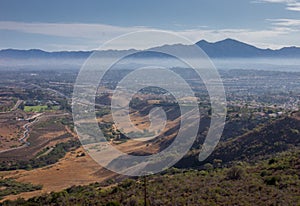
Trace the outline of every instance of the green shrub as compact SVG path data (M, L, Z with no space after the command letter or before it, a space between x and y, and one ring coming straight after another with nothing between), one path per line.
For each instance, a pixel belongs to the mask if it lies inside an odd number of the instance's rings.
M208 171L212 171L214 168L212 164L208 163L207 162L204 166L204 169Z
M260 174L261 177L264 177L268 175L268 172L265 170L263 170Z
M118 202L114 201L107 203L106 206L119 206L120 204Z
M276 160L272 158L273 159L270 159L268 163L269 165L273 164L277 162Z
M281 178L278 176L270 176L272 177L267 177L264 181L267 185L271 185L275 186L278 185L279 182Z
M236 166L235 166L230 169L228 171L226 175L227 179L232 180L238 180L243 178L245 172L243 168Z

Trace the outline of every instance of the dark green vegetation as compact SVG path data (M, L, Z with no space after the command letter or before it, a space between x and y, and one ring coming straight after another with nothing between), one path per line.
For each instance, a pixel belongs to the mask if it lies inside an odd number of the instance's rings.
M300 137L298 132L297 132L300 128L300 121L293 117L284 117L284 118L271 122L263 126L258 126L251 131L231 141L225 142L224 144L220 144L220 146L214 153L212 157L219 159L222 157L222 160L226 162L233 160L239 160L254 161L257 159L261 158L299 146L300 146Z
M59 159L63 158L65 156L66 152L73 150L79 147L81 142L77 141L71 140L70 141L57 144L50 152L45 155L42 153L46 153L49 148L46 148L42 151L37 154L36 157L27 161L25 160L18 160L12 161L14 160L4 163L0 164L0 170L3 171L20 169L24 169L29 170L34 168L38 168L53 164L59 161Z
M300 170L299 149L287 152L281 153L275 157L267 160L261 161L254 165L243 162L235 162L235 165L228 168L208 168L204 170L190 170L170 169L162 174L155 175L147 177L147 181L148 201L149 205L254 205L300 205ZM74 186L63 191L32 198L27 201L20 199L13 202L4 202L4 205L143 205L144 192L144 178L126 179L118 184L117 186L107 187L98 183L92 184L88 186Z
M0 198L1 200L4 196L11 195L15 195L24 192L28 192L42 189L42 186L40 185L35 185L28 183L24 183L16 182L15 180L11 179L1 179L0 182Z
M192 153L181 160L176 166L182 168L193 167L197 167L201 166L206 163L217 164L216 162L224 164L229 164L233 161L240 161L255 162L262 159L269 158L273 155L279 152L283 152L300 146L300 136L298 132L300 128L300 122L299 117L297 117L295 113L294 115L286 117L281 118L267 123L263 125L258 125L253 129L244 133L240 136L234 138L227 141L223 139L219 143L217 147L207 160L204 162L198 162L198 153ZM227 133L224 130L223 136Z

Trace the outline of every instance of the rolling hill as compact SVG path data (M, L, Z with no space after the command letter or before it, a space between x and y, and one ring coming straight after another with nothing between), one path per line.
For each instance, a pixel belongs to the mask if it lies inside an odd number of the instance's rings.
M298 112L290 116L279 119L262 126L258 126L252 130L242 135L227 141L221 142L219 144L212 154L203 162L198 162L198 155L189 155L184 158L179 162L177 163L177 167L181 168L194 167L201 167L206 163L210 163L214 164L215 160L221 161L224 164L230 164L235 161L255 162L262 159L269 158L275 156L279 153L300 147L300 113Z

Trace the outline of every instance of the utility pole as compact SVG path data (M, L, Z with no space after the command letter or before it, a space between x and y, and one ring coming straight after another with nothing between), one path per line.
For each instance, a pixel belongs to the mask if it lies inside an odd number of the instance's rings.
M145 174L144 179L144 206L147 206L147 178Z

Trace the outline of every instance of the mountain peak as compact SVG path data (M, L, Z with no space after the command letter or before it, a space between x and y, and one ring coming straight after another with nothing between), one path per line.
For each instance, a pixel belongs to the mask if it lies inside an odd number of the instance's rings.
M200 47L202 49L211 57L219 57L223 58L224 57L258 57L262 55L263 51L269 52L267 50L256 48L258 47L253 46L237 40L229 38L223 40L212 43L210 43L204 40L202 40L196 43L196 45Z
M218 42L231 42L240 43L244 43L235 39L229 38L227 38Z
M254 46L246 43L245 42L241 42L241 41L234 39L229 38L216 42L215 43L215 44L219 44L234 45L242 45L250 47L253 47L258 48Z
M211 43L207 41L203 39L203 40L198 41L196 44L207 44Z

